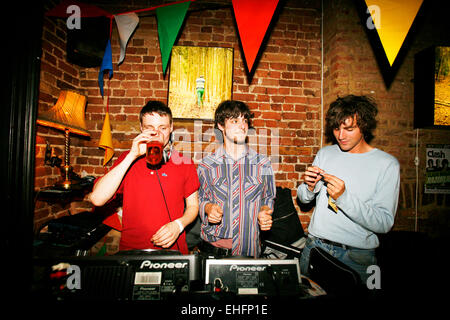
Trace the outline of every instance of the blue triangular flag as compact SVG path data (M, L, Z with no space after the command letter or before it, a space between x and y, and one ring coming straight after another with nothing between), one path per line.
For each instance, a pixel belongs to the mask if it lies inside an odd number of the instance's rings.
M110 80L113 74L112 57L111 43L109 39L108 41L99 73L98 80L102 97L103 97L104 93L103 92L103 85L104 81L103 80L104 76L104 72L109 70L109 78Z

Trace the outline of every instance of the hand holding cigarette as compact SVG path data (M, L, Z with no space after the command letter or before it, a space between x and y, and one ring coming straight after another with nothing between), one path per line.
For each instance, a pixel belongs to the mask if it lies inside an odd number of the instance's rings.
M311 166L307 168L305 172L304 181L307 185L309 190L313 191L317 183L317 182L321 180L325 171L315 166Z
M342 180L334 176L329 174L323 173L321 175L326 183L327 189L327 193L335 200L336 200L344 193L345 189L345 182Z

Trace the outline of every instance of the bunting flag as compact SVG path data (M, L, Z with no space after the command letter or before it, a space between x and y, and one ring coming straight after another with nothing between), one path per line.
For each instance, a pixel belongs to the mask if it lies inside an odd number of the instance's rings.
M113 148L111 129L110 123L109 112L107 111L105 115L105 117L101 134L99 142L99 147L105 150L105 152L103 162L103 166L104 166L110 161L114 154L114 146Z
M424 0L365 0L367 7L373 21L383 47L390 66L392 66L412 25L419 10Z
M103 92L103 85L104 81L103 80L105 71L108 71L110 80L113 74L112 57L111 43L110 38L107 43L101 67L99 73L98 80L102 97L103 97L104 93Z
M233 0L232 2L235 18L244 55L248 70L251 74L252 70L261 45L271 21L279 1L277 0Z
M158 27L158 32L161 54L163 69L163 73L165 74L171 51L179 32L190 4L190 2L185 2L163 7L156 8L156 12Z
M386 87L389 89L405 57L415 32L414 22L418 20L420 9L424 1L422 0L356 0L355 4L363 26L373 50L378 66Z
M122 226L121 217L122 216L117 213L113 213L105 218L102 223L118 231L122 231Z
M116 24L118 30L120 47L120 57L118 63L118 65L122 63L125 57L126 50L127 44L131 36L135 30L139 22L139 18L136 13L133 12L114 16Z
M104 224L118 231L122 231L122 216L123 212L122 208L119 208L117 211L112 214L110 214L103 220L103 224Z

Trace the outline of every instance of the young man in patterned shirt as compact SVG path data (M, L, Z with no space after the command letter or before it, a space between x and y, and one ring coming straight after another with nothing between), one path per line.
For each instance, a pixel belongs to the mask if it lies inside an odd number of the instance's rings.
M276 189L273 171L268 157L257 153L253 149L249 148L246 142L252 114L244 102L228 100L221 103L215 111L215 126L219 135L223 140L223 144L213 153L202 160L197 169L200 183L199 194L199 214L202 221L201 228L201 235L202 241L199 247L201 252L218 256L225 256L232 255L257 257L261 254L260 237L260 230L265 231L270 230L272 223L272 213Z

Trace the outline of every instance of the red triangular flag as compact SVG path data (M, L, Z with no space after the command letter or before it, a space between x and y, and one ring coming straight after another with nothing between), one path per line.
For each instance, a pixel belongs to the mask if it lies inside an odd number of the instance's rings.
M232 3L239 34L247 65L248 71L251 72L257 55L271 20L278 4L279 0L233 0Z
M104 224L116 230L121 231L122 231L122 226L121 217L118 212L116 212L108 216L103 220L103 224Z

